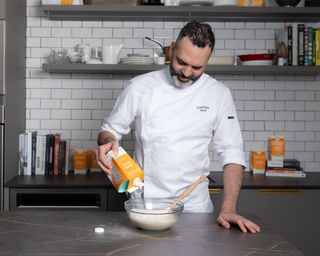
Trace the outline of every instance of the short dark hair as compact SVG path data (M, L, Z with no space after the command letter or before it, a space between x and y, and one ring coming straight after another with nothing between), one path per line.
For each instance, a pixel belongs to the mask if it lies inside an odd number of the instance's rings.
M194 45L201 48L208 46L212 49L210 50L213 51L215 43L215 37L210 25L205 23L201 23L195 20L191 20L193 21L188 22L181 30L176 41L177 45L184 37L187 37L192 41L193 45Z

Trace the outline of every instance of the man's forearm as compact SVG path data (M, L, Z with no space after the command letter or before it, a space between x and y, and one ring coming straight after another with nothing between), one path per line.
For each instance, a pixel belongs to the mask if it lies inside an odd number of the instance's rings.
M223 200L222 204L221 211L234 212L236 212L238 199L242 183L242 181L244 169L243 167L237 164L229 164L224 167L224 191Z
M117 140L115 136L110 132L106 131L102 131L101 133L100 131L97 142L99 146L104 145L102 144L106 144L110 142L115 141Z

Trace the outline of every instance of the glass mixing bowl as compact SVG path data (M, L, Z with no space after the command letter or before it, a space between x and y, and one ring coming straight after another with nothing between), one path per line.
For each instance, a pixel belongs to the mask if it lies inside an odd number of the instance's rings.
M134 225L139 228L146 230L152 230L154 231L165 230L169 228L176 223L182 211L184 206L182 202L180 202L174 205L175 199L165 199L153 198L144 199L138 198L140 199L129 199L124 203L125 209L129 218Z

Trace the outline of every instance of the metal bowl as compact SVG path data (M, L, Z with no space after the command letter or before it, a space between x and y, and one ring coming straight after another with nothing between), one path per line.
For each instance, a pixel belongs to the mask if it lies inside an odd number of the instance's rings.
M124 203L125 209L129 218L134 225L139 228L146 230L151 230L155 231L164 230L168 229L174 225L178 219L182 211L184 206L182 202L180 202L174 205L175 199L160 199L156 198L154 199L130 199Z
M279 6L284 7L294 7L298 5L301 0L276 0L276 2Z

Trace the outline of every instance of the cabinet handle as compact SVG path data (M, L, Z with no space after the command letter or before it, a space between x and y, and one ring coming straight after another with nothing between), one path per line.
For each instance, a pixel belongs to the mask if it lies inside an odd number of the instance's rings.
M300 193L300 190L298 189L260 189L259 192L263 194L269 194L276 195L274 194L285 195L283 194L287 195L298 194Z
M212 194L219 194L221 191L221 189L215 188L213 189L209 189L209 193Z

